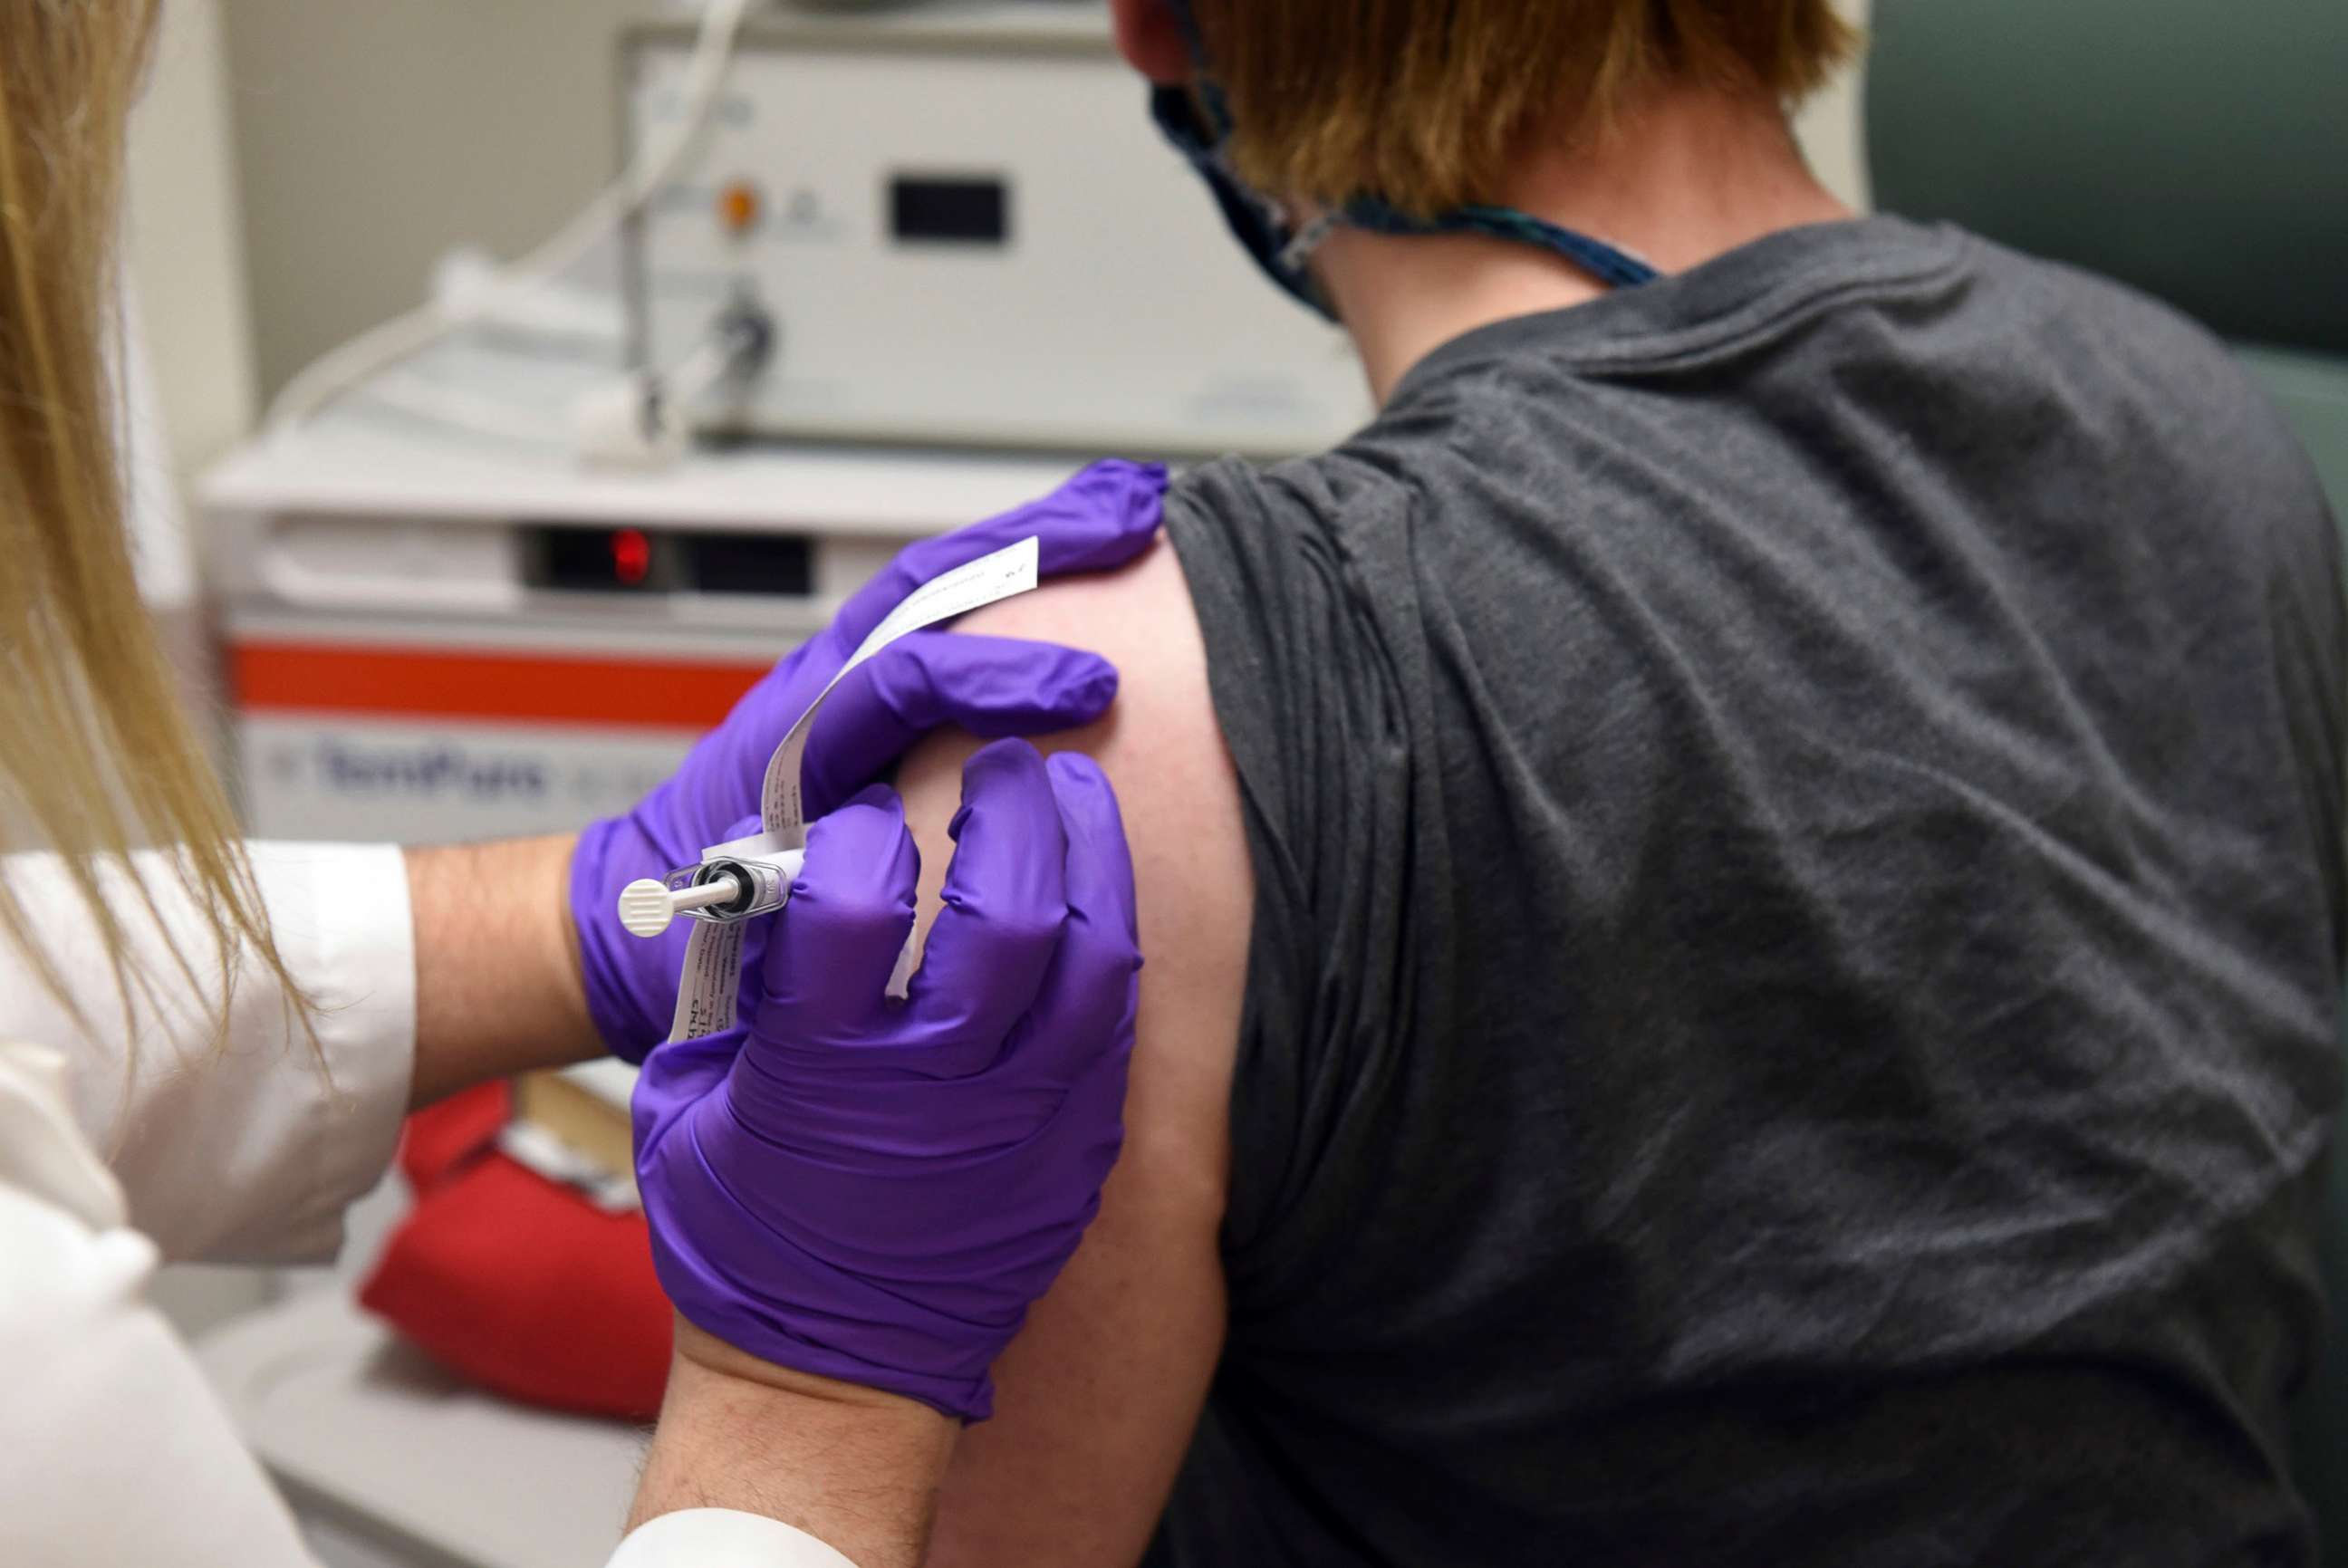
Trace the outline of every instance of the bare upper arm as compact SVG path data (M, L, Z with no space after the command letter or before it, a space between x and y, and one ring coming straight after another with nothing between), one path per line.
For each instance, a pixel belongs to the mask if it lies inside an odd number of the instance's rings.
M996 1418L963 1434L942 1494L931 1562L941 1564L1104 1565L1132 1563L1145 1547L1182 1458L1221 1346L1224 1303L1217 1241L1228 1183L1228 1112L1253 899L1235 777L1209 699L1204 654L1185 582L1170 546L1161 543L1117 573L1053 584L965 619L962 629L1056 641L1101 652L1120 668L1119 701L1103 724L1042 741L1045 749L1082 749L1097 758L1116 787L1134 853L1144 962L1123 1153L1080 1250L996 1367ZM958 800L960 763L976 743L955 736L933 740L907 761L899 781L922 851L924 919L933 911L951 849L944 830Z

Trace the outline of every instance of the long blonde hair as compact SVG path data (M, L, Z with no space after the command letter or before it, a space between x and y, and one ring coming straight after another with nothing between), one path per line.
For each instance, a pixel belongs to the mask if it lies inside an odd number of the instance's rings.
M128 1017L139 995L154 997L159 979L132 964L126 925L100 888L130 899L160 930L187 992L212 991L199 976L218 974L217 1015L223 1019L239 962L256 958L294 996L222 787L178 697L174 677L136 586L123 517L123 463L118 444L117 283L113 271L128 111L142 83L154 21L154 0L0 0L0 848L46 847L60 853L113 961L113 978ZM197 952L161 920L155 890L136 877L105 877L144 843L175 847L180 885L201 917ZM46 987L78 1015L72 990L41 938L42 912L26 908L0 877L0 930L27 958Z

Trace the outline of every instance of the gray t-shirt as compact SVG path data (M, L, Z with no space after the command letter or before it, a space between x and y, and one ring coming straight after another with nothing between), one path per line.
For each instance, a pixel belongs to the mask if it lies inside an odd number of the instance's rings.
M2146 298L1951 231L1881 220L1784 232L1655 285L1468 333L1416 367L1373 425L1334 452L1262 469L1223 461L1176 486L1168 524L1195 597L1260 886L1232 1119L1229 1349L1150 1561L1187 1568L1262 1565L2307 1563L2311 1528L2284 1471L2282 1407L2319 1338L2313 1180L2338 1090L2344 631L2333 524L2301 453L2214 339Z

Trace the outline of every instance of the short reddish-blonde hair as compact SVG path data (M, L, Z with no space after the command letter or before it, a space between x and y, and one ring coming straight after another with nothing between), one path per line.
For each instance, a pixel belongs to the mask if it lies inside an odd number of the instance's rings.
M1365 193L1421 216L1469 202L1492 201L1508 156L1530 126L1562 122L1576 134L1599 133L1634 94L1661 82L1700 80L1792 103L1820 85L1854 48L1857 36L1828 0L1190 0L1212 74L1223 89L1237 127L1231 155L1240 175L1268 192L1330 204Z

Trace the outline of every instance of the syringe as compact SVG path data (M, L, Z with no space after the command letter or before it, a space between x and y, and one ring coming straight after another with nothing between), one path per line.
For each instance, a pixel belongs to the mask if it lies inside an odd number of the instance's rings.
M779 908L788 900L790 885L804 861L804 850L786 850L767 858L714 857L697 865L674 871L666 880L640 879L628 884L620 894L618 912L623 927L640 938L657 937L680 915L726 924Z
M703 923L686 945L670 1039L685 1041L717 1034L734 1026L745 919L783 907L804 860L803 845L807 820L800 789L805 749L815 715L844 675L901 636L1036 586L1041 542L1031 535L946 572L915 588L870 632L777 744L760 784L757 833L704 848L702 862L673 872L664 880L642 879L622 891L618 910L623 928L641 937L657 937L681 914ZM902 999L914 966L911 932L886 994Z

